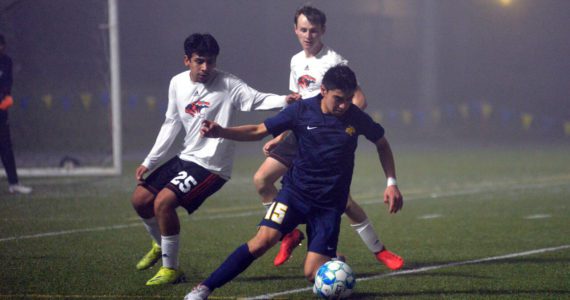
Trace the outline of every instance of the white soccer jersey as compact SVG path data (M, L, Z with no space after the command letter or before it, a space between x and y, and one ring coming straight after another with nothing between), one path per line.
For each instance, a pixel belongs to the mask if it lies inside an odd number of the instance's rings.
M234 126L235 112L240 111L265 110L275 110L286 106L285 96L262 93L250 87L240 79L233 75L217 69L207 84L192 82L190 78L190 71L186 71L174 76L170 82L168 104L164 122L157 137L155 144L142 164L152 170L166 153L182 127L185 131L184 148L178 155L183 160L191 161L226 179L230 178L232 169L235 146L235 142L227 139L217 138L202 138L200 134L201 122L205 119L214 121L224 127Z
M290 67L290 90L294 92L300 93L303 99L307 99L316 95L320 92L320 88L322 79L327 70L336 65L341 64L348 64L348 61L335 51L323 44L323 47L315 57L306 57L305 52L301 51L292 57Z

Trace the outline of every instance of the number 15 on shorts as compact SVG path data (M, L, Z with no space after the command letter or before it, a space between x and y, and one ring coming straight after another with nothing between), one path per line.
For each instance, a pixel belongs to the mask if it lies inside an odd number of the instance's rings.
M282 203L277 202L273 202L273 203L268 210L264 218L264 219L273 221L274 222L278 224L282 224L284 218L287 210L288 206Z

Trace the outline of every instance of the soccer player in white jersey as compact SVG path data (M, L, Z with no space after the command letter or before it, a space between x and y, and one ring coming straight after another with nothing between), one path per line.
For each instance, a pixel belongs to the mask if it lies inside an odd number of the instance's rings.
M184 272L179 268L178 256L180 225L176 209L181 205L191 215L207 198L221 188L231 175L235 145L233 141L220 138L216 139L200 139L201 122L205 119L215 120L224 126L233 126L237 111L269 110L280 109L299 98L298 94L283 96L258 92L233 75L216 68L216 60L219 53L219 46L214 37L209 34L200 34L196 33L189 36L184 43L184 64L190 69L174 76L170 83L167 109L165 119L152 149L141 165L136 170L135 176L139 183L134 192L131 201L135 210L142 220L153 241L151 250L140 260L136 267L140 270L148 269L162 257L162 266L156 275L149 280L146 285L157 285L181 282L185 280ZM176 156L156 168L181 130L185 130L184 149ZM155 170L145 178L143 177L148 171Z
M326 30L326 16L322 11L310 6L303 6L296 11L294 19L294 31L303 50L292 57L290 69L290 90L301 94L303 99L308 99L320 93L321 81L327 70L336 65L348 63L346 59L323 43L322 38ZM254 176L254 183L265 207L269 207L278 193L275 182L286 173L291 166L296 153L297 146L295 137L285 133L273 139L265 144L263 150L267 157ZM349 195L345 213L348 217L352 226L375 257L389 268L393 270L401 269L404 262L402 258L386 249L376 233L365 212ZM278 253L274 260L274 265L278 266L287 261L293 250L305 237L299 229L295 229L290 233L284 236ZM366 106L365 96L358 86L352 99L352 103L364 110Z

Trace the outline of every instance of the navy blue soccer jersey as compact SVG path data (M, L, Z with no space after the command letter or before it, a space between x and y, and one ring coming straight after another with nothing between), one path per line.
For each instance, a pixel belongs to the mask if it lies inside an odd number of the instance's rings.
M384 136L384 128L353 104L342 116L338 117L331 114L324 114L321 109L322 96L320 94L314 97L294 103L275 116L267 119L264 123L270 133L276 136L287 130L292 130L296 136L298 144L297 155L293 161L293 165L283 179L283 186L278 199L283 193L292 195L297 200L298 208L306 211L312 207L336 208L340 212L344 211L349 191L353 173L355 152L359 135L363 135L369 140L374 143Z

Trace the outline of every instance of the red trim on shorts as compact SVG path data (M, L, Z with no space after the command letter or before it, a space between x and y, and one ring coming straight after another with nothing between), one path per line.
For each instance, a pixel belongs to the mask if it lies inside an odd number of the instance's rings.
M188 204L200 196L203 192L208 190L208 188L215 184L220 177L219 176L214 174L210 174L209 176L198 185L194 187L192 192L189 194L187 196L184 200L184 202L188 202Z

